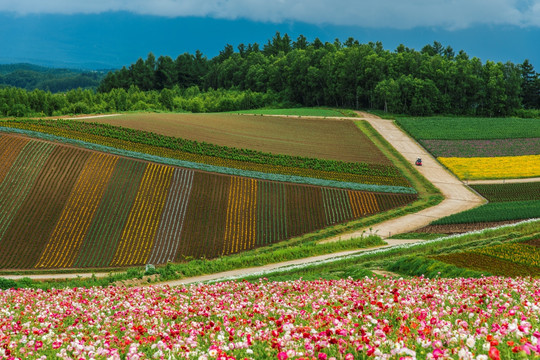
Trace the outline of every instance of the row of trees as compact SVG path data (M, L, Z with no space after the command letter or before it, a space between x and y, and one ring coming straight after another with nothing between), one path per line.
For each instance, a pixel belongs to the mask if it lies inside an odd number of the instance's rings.
M258 44L239 45L236 52L231 45L227 45L217 56L209 60L198 51L195 55L184 53L175 60L167 56L160 56L157 60L153 54L149 54L146 60L140 59L129 67L108 74L98 89L102 94L118 88L128 89L134 85L144 91L171 89L176 86L181 89L196 86L204 90L213 89L234 89L244 91L279 94L280 99L307 106L328 106L379 109L392 112L425 115L436 113L499 116L507 115L523 107L529 109L540 108L540 78L529 61L525 60L522 64L485 62L475 57L470 58L463 50L456 54L453 49L436 42L417 51L401 45L394 51L385 50L380 42L361 44L350 37L346 42L322 43L318 38L310 44L304 36L299 36L296 41L278 33L261 48Z
M144 91L135 86L131 86L128 90L121 88L102 93L87 89L76 89L63 93L54 93L37 89L32 91L12 87L0 89L0 116L14 117L35 116L57 116L67 114L77 114L100 113L127 111L179 111L202 112L218 112L260 108L266 106L292 106L292 104L281 103L278 94L270 92L266 93L258 93L250 91L226 90L222 89L203 92L196 86L181 90L177 85L171 89Z

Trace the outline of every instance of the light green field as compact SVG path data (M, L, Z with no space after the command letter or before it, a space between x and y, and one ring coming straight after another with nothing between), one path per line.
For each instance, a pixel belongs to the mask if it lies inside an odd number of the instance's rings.
M319 108L294 108L290 109L259 109L253 110L237 111L233 113L244 114L267 115L278 115L301 116L315 116L332 117L355 116L351 113L346 111L340 111L331 109Z

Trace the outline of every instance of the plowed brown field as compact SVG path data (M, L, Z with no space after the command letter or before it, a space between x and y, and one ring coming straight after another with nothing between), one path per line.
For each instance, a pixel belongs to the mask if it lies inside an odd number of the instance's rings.
M149 114L142 113L88 119L83 121L103 123L152 132L160 134L205 142L225 146L249 149L278 154L347 161L348 162L365 162L371 164L391 165L391 163L380 151L357 127L352 120L300 118L268 117L246 115L218 114Z

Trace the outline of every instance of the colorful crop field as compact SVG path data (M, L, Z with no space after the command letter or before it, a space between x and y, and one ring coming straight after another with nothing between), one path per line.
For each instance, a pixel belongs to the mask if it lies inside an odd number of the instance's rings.
M426 149L459 178L464 180L525 178L540 176L540 127L537 119L501 118L409 118L398 120L399 125L407 132L418 140Z
M272 177L289 176L306 177L348 183L403 187L405 191L414 192L407 180L395 166L391 165L386 157L376 148L371 148L374 144L366 137L368 147L364 148L363 153L373 155L373 163L363 162L352 162L268 153L246 149L240 149L189 140L111 125L69 120L9 120L0 122L6 131L32 136L41 136L47 140L51 140L70 143L77 142L76 146L95 148L95 144L138 153L144 156L148 154L191 163L182 165L199 169L207 165L220 168L211 170L228 174L241 175L235 170L262 173L265 179L276 180ZM350 123L361 136L365 136L356 126ZM363 148L356 143L355 148ZM49 139L52 135L56 139Z
M5 175L0 184L0 267L5 269L110 267L140 265L149 263L158 264L192 258L211 258L243 251L285 240L292 237L408 204L416 199L416 194L380 193L302 185L218 174L135 160L74 147L2 134L0 144L13 144L8 148L0 148L8 160L3 165Z
M527 241L507 243L477 248L466 252L448 254L434 257L438 260L461 267L488 272L494 275L503 276L529 276L540 277L540 254L539 239L535 239Z
M529 155L525 156L503 157L467 158L447 158L439 157L438 160L460 178L465 180L488 179L523 178L540 176L540 155Z
M0 357L7 359L201 359L321 359L466 359L470 360L533 359L540 357L538 305L540 301L540 279L488 277L477 279L429 279L417 277L411 279L375 278L336 280L269 282L227 282L215 284L199 284L188 287L148 286L144 287L66 288L47 291L26 289L0 290L0 304L4 318L0 340Z
M417 230L417 232L426 233L444 233L448 234L468 232L511 223L522 220L539 217L540 215L540 182L525 182L521 183L489 184L481 184L469 185L490 202L473 209L434 221L429 225Z
M517 201L536 200L540 200L540 182L530 182L528 183L517 183L495 184L480 184L470 185L473 189L479 193L490 202L502 202Z

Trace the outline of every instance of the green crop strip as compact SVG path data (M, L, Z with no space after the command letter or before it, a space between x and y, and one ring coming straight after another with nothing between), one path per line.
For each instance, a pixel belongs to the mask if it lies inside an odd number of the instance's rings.
M540 201L536 200L530 201L503 202L497 203L489 203L476 208L472 209L440 219L431 223L431 225L442 225L468 223L487 222L494 222L512 220L520 220L525 219L540 218Z
M112 139L116 142L121 141L127 141L132 144L129 150L137 151L138 146L133 144L148 145L160 148L173 150L180 154L201 156L200 162L205 162L203 157L212 157L221 159L281 167L296 168L301 169L355 175L363 175L381 177L395 178L401 184L384 184L388 185L406 185L406 181L402 179L399 171L393 166L350 162L285 155L277 155L253 150L233 148L156 134L149 132L104 124L91 123L69 120L8 120L0 123L5 126L37 131L71 138L70 134L81 140L91 141L106 138ZM90 136L83 140L84 135ZM191 160L187 158L180 158L184 160Z
M488 118L444 117L429 117L427 118L398 118L397 123L408 133L416 139L465 140L498 139L525 138L536 138L540 137L540 127L537 119L507 118Z
M50 141L66 143L90 149L109 153L124 156L170 165L230 175L249 177L258 179L330 187L364 191L391 193L416 194L416 190L410 187L403 186L383 185L360 183L317 178L305 176L290 175L277 173L269 173L208 164L158 156L140 152L103 145L90 142L80 139L76 139L30 130L6 127L0 127L0 131L17 133ZM114 146L114 141L110 144Z
M509 202L533 200L540 200L540 182L531 182L527 183L518 183L496 184L485 184L471 185L472 188L486 198L489 202Z

